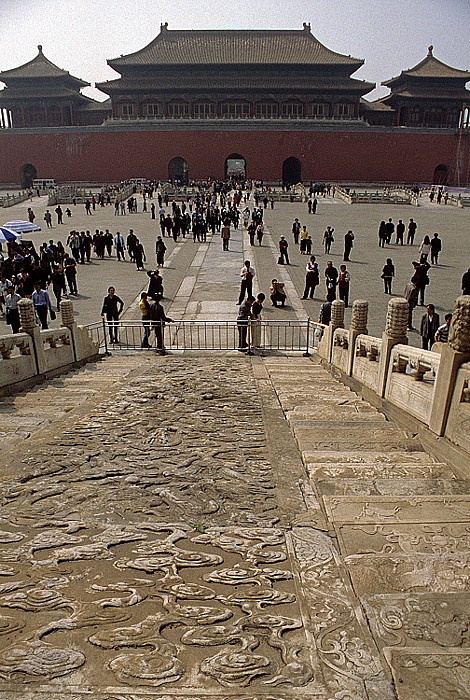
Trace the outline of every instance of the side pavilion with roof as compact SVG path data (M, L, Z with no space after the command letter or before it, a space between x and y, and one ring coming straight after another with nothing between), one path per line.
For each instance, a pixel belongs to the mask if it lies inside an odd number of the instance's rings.
M8 86L0 91L0 112L3 118L12 122L5 125L19 128L73 126L89 123L101 123L108 111L108 107L82 94L79 90L91 84L73 76L50 61L44 54L40 44L37 56L21 66L0 73L0 81Z

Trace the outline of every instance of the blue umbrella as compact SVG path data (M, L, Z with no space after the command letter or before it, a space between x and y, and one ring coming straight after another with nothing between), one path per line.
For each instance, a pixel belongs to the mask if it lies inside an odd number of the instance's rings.
M41 230L41 227L35 224L28 221L22 220L12 220L14 221L9 221L4 224L5 227L19 234L22 233L29 233Z
M14 231L6 227L2 226L0 226L0 243L3 242L10 242L16 240L21 234L17 233Z

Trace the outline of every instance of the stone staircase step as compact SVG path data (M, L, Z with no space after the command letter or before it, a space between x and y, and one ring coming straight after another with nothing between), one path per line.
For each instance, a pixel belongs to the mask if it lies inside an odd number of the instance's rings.
M320 496L340 495L345 496L353 495L376 496L405 496L412 494L416 496L425 495L464 495L470 493L470 482L462 480L452 479L424 478L390 479L359 479L347 478L331 479L315 479L314 483L315 489Z
M410 554L414 552L426 554L434 554L466 552L470 550L470 530L466 522L453 522L427 523L386 523L365 525L345 524L337 526L337 531L340 550L344 556L356 554L378 554L393 557L397 554Z
M387 479L391 480L430 479L451 479L455 478L452 470L447 464L439 463L428 464L408 463L407 462L394 464L381 462L348 464L316 463L310 463L306 465L309 476L313 480L332 479L335 483L339 480L348 479L360 481L364 480Z
M327 515L333 523L374 524L389 523L412 523L466 522L470 525L470 495L426 496L415 497L411 495L407 497L391 496L324 496L322 500L325 505Z
M369 450L365 452L357 450L339 451L327 449L307 450L303 451L303 459L309 468L312 465L326 463L334 465L355 467L359 465L375 464L392 465L404 463L409 464L418 464L427 465L433 461L426 452L414 449L412 450L402 450L398 449L393 451L383 450Z

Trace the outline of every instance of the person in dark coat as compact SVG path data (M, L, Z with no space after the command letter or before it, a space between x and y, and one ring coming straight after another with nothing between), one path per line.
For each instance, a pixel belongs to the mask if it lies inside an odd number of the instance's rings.
M154 300L158 297L159 299L163 299L163 281L158 269L153 271L147 271L147 275L149 276L149 283L147 293L148 297Z
M111 343L118 343L117 323L124 307L124 303L120 297L115 294L115 288L111 285L108 289L108 295L104 298L101 313L102 317L106 316L108 323L109 334Z
M166 316L164 309L160 303L160 299L157 295L154 302L150 305L149 314L156 337L157 352L162 355L166 354L163 341L164 333L164 327L166 322L173 322L173 319Z
M344 251L343 260L345 261L349 261L350 259L350 254L353 246L354 236L352 230L348 230L344 237Z
M420 333L422 341L422 349L429 350L434 342L435 335L440 325L440 320L439 315L435 312L435 308L433 304L429 304L426 308L426 312L422 317L420 327Z

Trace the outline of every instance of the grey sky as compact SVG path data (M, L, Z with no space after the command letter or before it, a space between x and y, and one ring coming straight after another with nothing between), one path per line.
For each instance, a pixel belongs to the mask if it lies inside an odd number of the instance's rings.
M158 34L161 22L168 22L169 29L302 29L302 22L309 22L314 35L330 49L365 60L365 64L354 76L378 84L423 60L429 44L434 44L434 56L456 67L470 70L470 0L292 0L281 4L275 0L221 0L213 4L203 0L174 0L170 3L159 0L139 0L132 2L115 0L0 0L0 72L30 61L37 53L37 45L42 44L45 55L53 62L74 75L93 84L118 77L106 64L107 59L140 50ZM87 88L84 93L102 100L106 97L93 88ZM381 88L368 95L368 100L386 94L388 89Z

